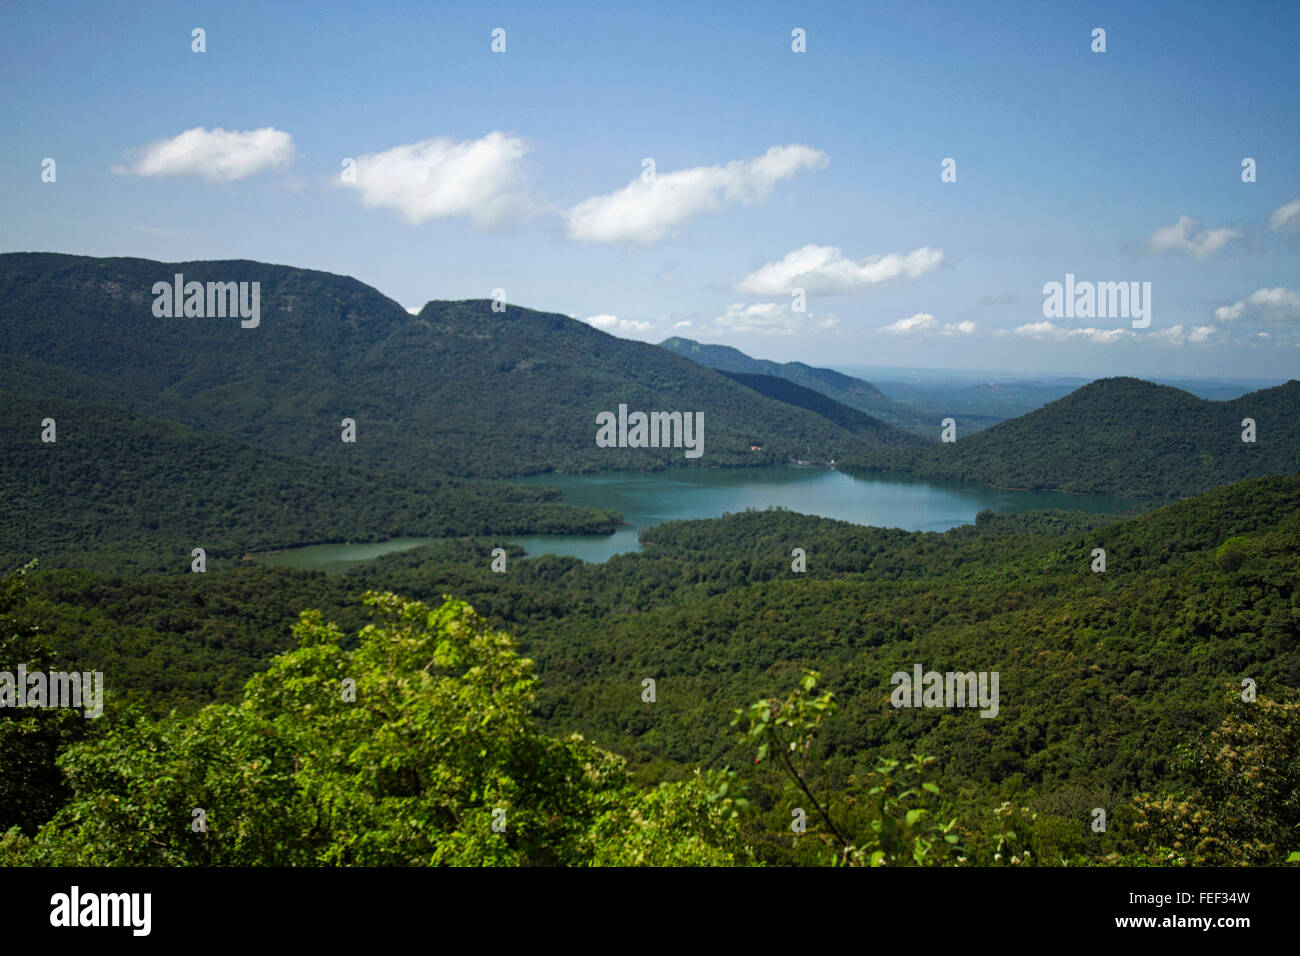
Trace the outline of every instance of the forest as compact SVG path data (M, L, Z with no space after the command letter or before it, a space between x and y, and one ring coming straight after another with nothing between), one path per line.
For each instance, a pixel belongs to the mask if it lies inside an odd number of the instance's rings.
M394 555L344 575L262 568L124 576L34 567L8 575L3 593L4 658L105 671L110 689L106 717L90 722L52 711L4 722L11 762L0 860L10 863L216 864L542 864L1057 865L1282 863L1297 850L1299 762L1300 477L1250 480L1128 518L1051 513L983 519L941 534L882 530L772 510L655 526L644 550L596 566L558 557L512 558L505 574L489 570L490 538L450 541ZM1001 673L1000 716L892 708L888 675L914 665ZM210 829L191 840L194 808L204 809ZM793 546L807 550L807 572L790 570ZM1106 571L1094 571L1094 548L1106 549ZM495 812L513 823L494 831Z
M0 707L0 865L1117 865L1280 864L1300 858L1300 442L1300 381L1217 402L1133 378L1100 379L1025 415L943 442L905 431L860 406L918 424L867 383L828 371L709 353L724 372L696 363L688 339L667 348L617 338L567 316L481 300L429 303L416 315L350 277L252 262L180 263L23 253L0 255L0 501L0 669L102 671L107 689L104 716ZM681 450L597 448L596 412L617 407L702 410L709 424L704 468L832 460L848 471L1134 498L1126 516L1061 511L991 513L942 533L875 528L772 508L648 526L641 550L595 564L553 555L527 557L507 536L552 533L608 534L625 525L616 511L568 506L557 489L501 481L524 474L660 469L682 461ZM260 326L152 317L150 288L176 271L196 280L261 282ZM925 670L998 676L997 712L895 707L890 675ZM433 540L338 574L256 565L248 553L322 542L371 542L398 536ZM355 443L340 439L343 418L355 422Z

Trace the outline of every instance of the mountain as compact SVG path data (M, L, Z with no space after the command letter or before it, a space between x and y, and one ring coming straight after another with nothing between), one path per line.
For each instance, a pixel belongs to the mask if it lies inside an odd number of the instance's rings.
M902 472L917 477L978 482L1002 487L1139 497L1187 496L1249 477L1300 473L1300 380L1253 392L1227 402L1209 401L1171 387L1126 377L1099 379L1042 408L967 437L958 429L956 442L911 449L896 449L869 462L839 461L848 470ZM1244 418L1256 422L1256 442L1242 441Z
M0 392L0 563L1 572L37 557L42 567L70 564L119 570L127 564L150 570L189 571L192 548L204 548L211 568L226 566L246 552L313 543L382 540L390 537L563 532L610 533L623 521L617 513L578 508L561 503L556 489L520 487L501 482L415 481L266 452L251 445L170 422L128 413L112 405L46 398L38 399Z
M895 427L914 429L926 428L931 435L936 422L903 404L890 399L870 383L830 369L812 367L800 362L779 363L753 358L730 346L703 344L686 338L674 337L660 343L660 347L722 372L778 377L820 393L842 404L861 411Z
M835 401L822 393L796 384L788 379L767 375L755 375L730 372L723 372L727 377L772 399L814 412L832 423L857 435L867 436L883 445L898 446L915 446L925 444L924 440L910 433L892 427L856 409Z
M475 477L605 469L651 470L691 462L683 448L597 448L597 415L602 412L703 412L703 466L777 463L796 458L870 460L879 443L840 428L817 414L769 399L705 367L652 345L619 339L573 319L510 305L498 313L490 300L428 303L417 316L354 278L249 261L163 263L140 259L18 253L0 256L0 371L10 390L27 395L115 402L142 414L178 421L280 453L422 479L432 475ZM177 274L187 282L259 282L261 323L246 329L238 318L155 318L153 286ZM344 417L356 422L356 443L339 441Z

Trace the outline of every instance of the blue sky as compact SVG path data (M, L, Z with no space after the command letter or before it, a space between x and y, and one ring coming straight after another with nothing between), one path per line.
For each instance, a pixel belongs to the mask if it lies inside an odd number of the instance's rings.
M1300 362L1300 3L912 3L648 5L644 4L6 4L0 14L0 80L4 86L0 249L139 256L163 260L246 258L351 274L411 308L431 299L484 298L503 288L509 302L573 315L621 336L657 342L673 334L735 346L759 357L827 365L889 365L1102 375L1292 377ZM1150 282L1150 326L1137 330L1124 315L1047 319L1042 287L1071 273L1081 282ZM192 28L206 30L206 53L192 52ZM806 30L806 53L791 51L793 28ZM1256 160L1256 182L1242 182L1242 158ZM941 182L943 159L956 160L956 182ZM56 181L42 182L43 158L56 160ZM342 159L356 159L354 181L341 181ZM1092 52L1095 27L1106 30L1106 52ZM496 27L506 30L504 54L490 49ZM806 311L794 311L791 289L805 289ZM643 181L643 159L654 158L655 180Z

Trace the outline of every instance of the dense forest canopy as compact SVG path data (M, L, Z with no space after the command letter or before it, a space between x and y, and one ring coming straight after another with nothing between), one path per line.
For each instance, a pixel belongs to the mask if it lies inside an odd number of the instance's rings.
M1281 863L1300 850L1300 441L1300 381L1217 402L1131 378L1101 379L1020 417L972 434L959 414L955 443L864 381L794 363L764 363L681 339L655 346L618 339L572 318L483 300L429 303L416 316L353 278L246 261L170 263L38 254L0 255L0 701L17 670L103 673L107 690L103 718L8 705L0 709L0 863L120 865L749 864L952 865ZM624 523L617 512L567 506L557 490L498 481L524 473L659 469L689 462L679 449L599 448L595 416L619 408L705 414L703 467L833 461L851 471L1144 498L1124 517L1071 511L992 514L940 534L867 527L776 509L654 525L640 534L644 550L596 564L551 555L525 557L506 535L611 532ZM149 289L173 274L263 283L261 324L153 317ZM252 565L247 552L309 543L377 541L402 535L435 540L336 575ZM998 682L994 708L900 706L897 676L930 673Z
M101 851L117 862L467 862L475 853L498 862L970 862L1280 862L1296 845L1290 784L1300 770L1294 695L1299 682L1300 478L1253 479L1133 518L1060 514L996 516L941 534L880 530L773 510L654 527L647 550L595 565L554 557L512 560L507 574L493 574L483 556L490 540L438 542L339 576L261 567L197 575L107 576L73 570L29 571L5 618L6 634L38 627L62 664L112 673L110 715L61 745L65 783L34 775L43 810L13 819L6 851L14 861L89 861ZM346 742L390 733L355 720L331 694L383 634L408 635L417 671L422 647L442 647L420 624L478 636L512 660L514 641L534 663L498 741L505 782L463 805L440 784L421 747L446 746L434 728L409 758L433 777L404 778L398 753L384 773ZM1001 676L1000 716L892 708L890 674L919 664L938 670L997 671ZM406 685L399 658L384 661L391 673L353 679L412 694L451 723L483 710L464 659L425 691ZM115 793L147 811L148 832L174 827L195 788L230 822L201 845L180 835L151 844L126 818L93 810ZM557 831L527 775L558 773L549 760L615 762L580 794L546 796L587 806ZM811 734L807 774L833 815L827 823L783 789L789 774L772 756L753 764L765 734ZM1221 738L1240 739L1269 756L1264 791L1222 763ZM427 818L427 845L388 849L384 828ZM677 844L631 828L622 813L646 799L639 826L669 812ZM498 841L489 826L494 799L533 822ZM200 771L199 757L227 738L237 741L230 764ZM367 630L360 598L391 588L409 599L369 597L384 621ZM799 720L754 730L761 700ZM810 812L808 834L797 841L787 830L792 805ZM238 769L257 785L237 800L223 776ZM862 800L866 780L887 781L885 804ZM795 544L808 552L807 572L792 573L788 554ZM269 802L294 809L288 822L261 819ZM1087 828L1098 806L1112 819L1105 834ZM1243 678L1259 687L1257 707L1239 700ZM1249 830L1226 841L1211 821ZM1106 549L1106 572L1092 571L1094 547ZM732 725L732 712L749 713L743 734ZM654 702L644 699L646 677L655 680ZM337 764L301 762L311 752ZM917 839L932 848L916 860Z

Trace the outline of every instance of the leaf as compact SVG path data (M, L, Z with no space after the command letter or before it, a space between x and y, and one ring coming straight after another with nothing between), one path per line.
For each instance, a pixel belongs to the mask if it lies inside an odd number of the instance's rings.
M940 795L940 788L934 782L925 782L921 785L923 789L936 795Z

